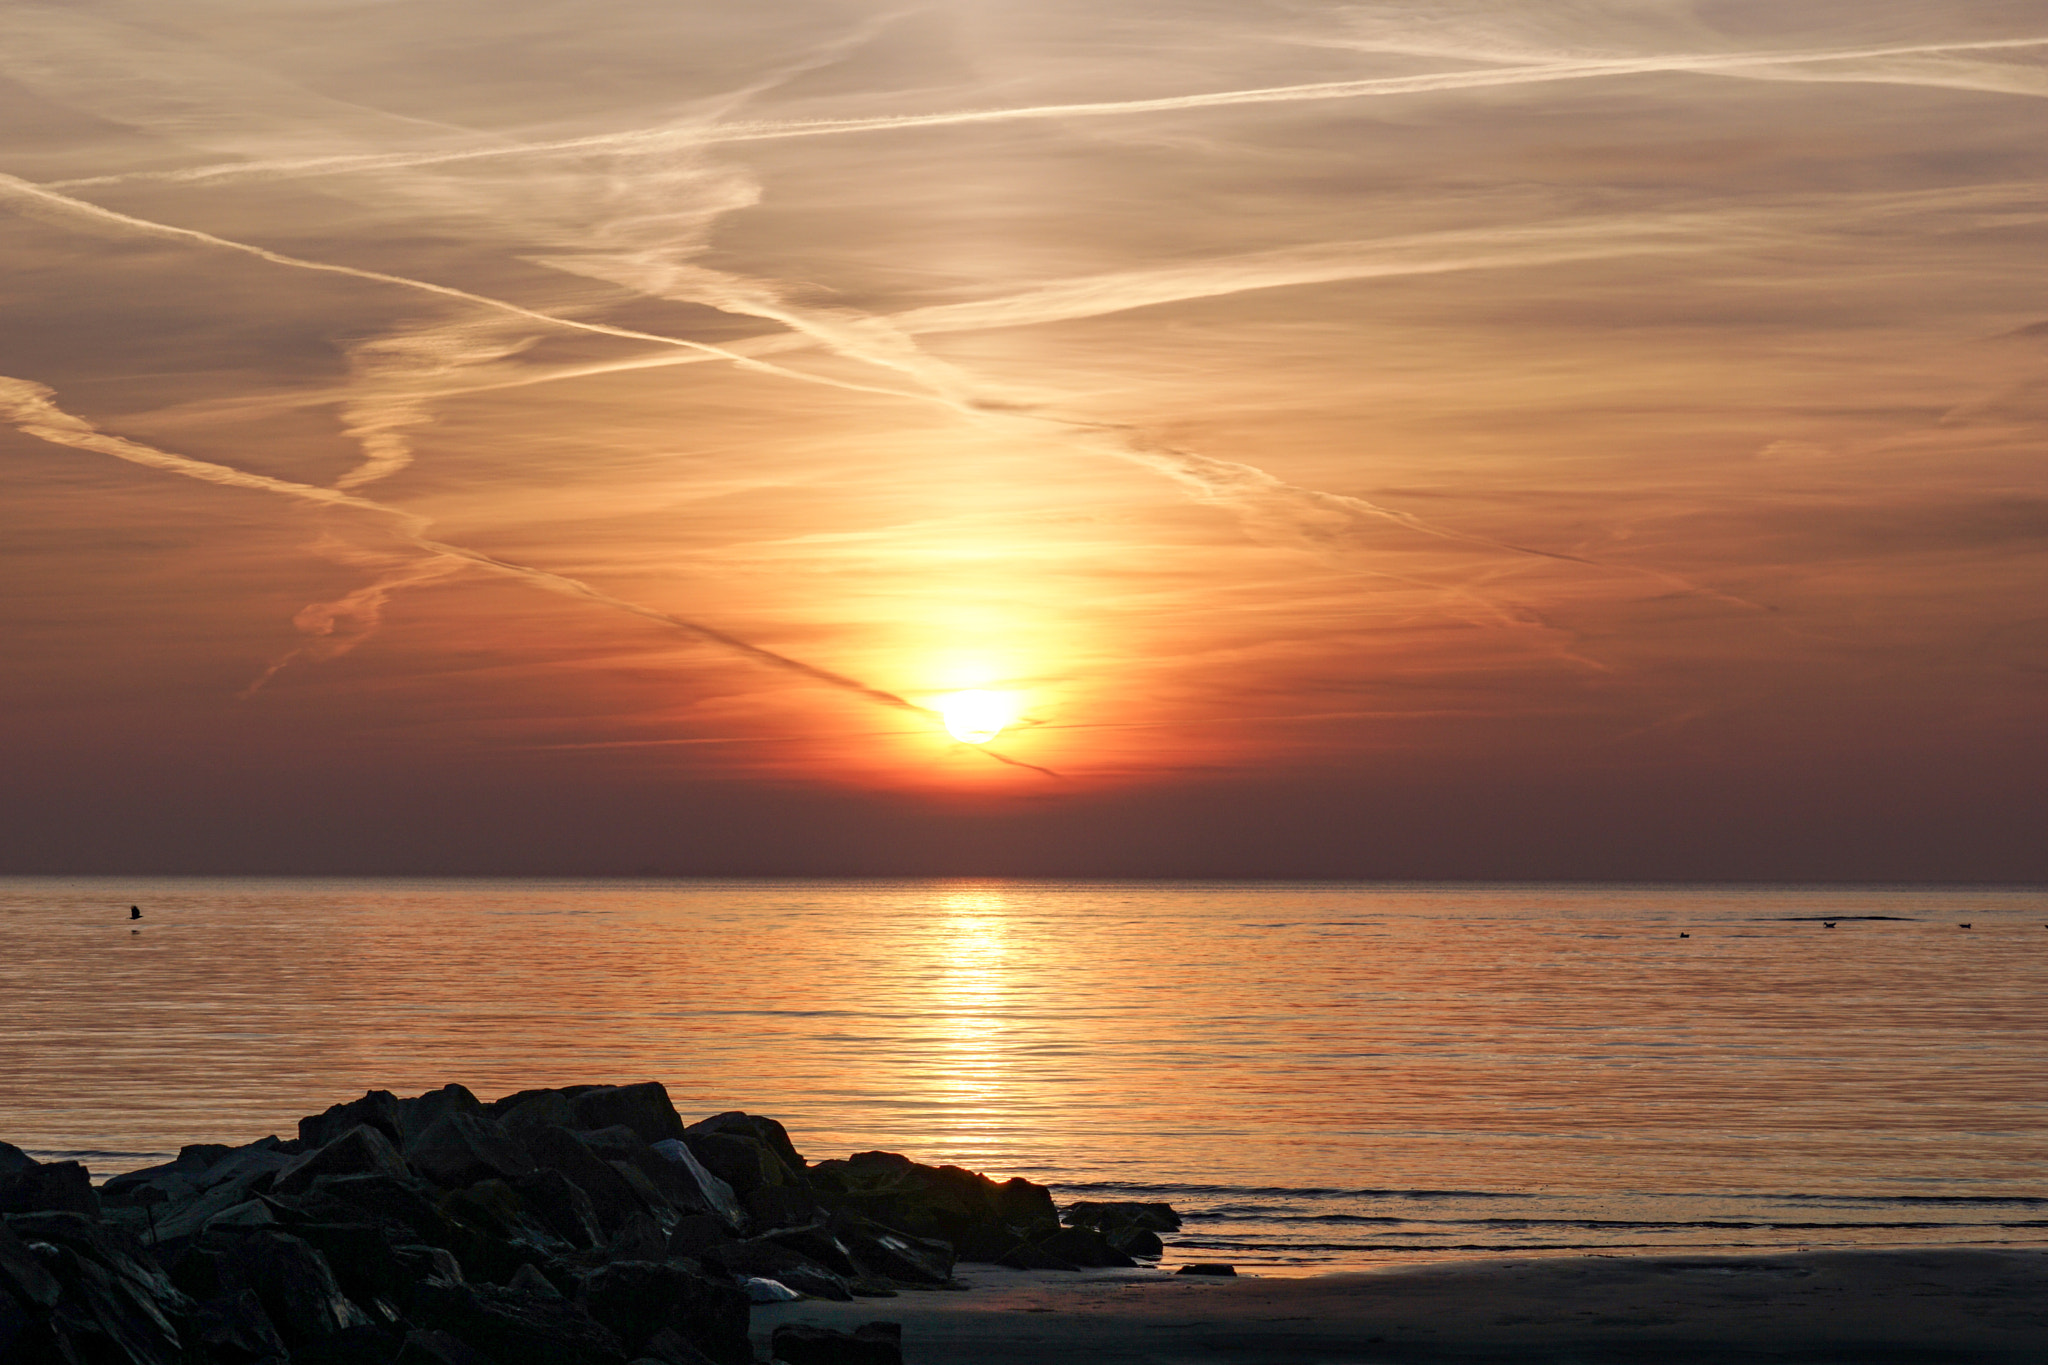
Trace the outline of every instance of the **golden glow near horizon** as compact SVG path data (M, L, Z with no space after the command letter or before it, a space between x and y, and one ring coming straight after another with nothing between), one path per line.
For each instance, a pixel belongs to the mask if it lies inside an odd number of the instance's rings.
M936 707L948 732L956 739L969 744L986 744L1019 718L1016 694L980 689L967 689L940 699Z

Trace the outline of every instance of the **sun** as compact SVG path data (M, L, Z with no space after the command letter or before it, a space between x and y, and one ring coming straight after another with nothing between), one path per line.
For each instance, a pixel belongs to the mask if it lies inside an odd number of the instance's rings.
M936 706L946 729L955 739L972 744L986 744L1017 719L1017 709L1013 695L971 688L939 699Z

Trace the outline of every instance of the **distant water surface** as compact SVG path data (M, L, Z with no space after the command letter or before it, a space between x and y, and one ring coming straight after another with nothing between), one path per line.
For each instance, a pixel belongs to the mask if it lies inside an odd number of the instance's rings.
M1476 1255L2048 1242L2048 891L1314 884L0 879L0 1137L44 1155L77 1153L100 1175L155 1161L187 1141L248 1141L374 1086L408 1094L457 1080L487 1098L529 1085L661 1079L688 1118L737 1107L781 1118L812 1159L878 1147L1052 1184L1062 1198L1165 1198L1192 1215L1169 1259L1228 1259L1279 1274Z

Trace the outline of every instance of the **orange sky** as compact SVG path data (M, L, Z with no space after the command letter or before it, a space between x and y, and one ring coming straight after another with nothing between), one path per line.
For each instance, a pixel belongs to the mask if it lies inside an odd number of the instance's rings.
M2041 877L2048 300L2043 298L2048 14L2004 0L1710 0L972 3L362 0L91 0L0 9L0 233L9 321L0 342L9 800L0 869L987 872L1178 875ZM985 749L953 741L929 708L962 687L1003 692L1021 718Z

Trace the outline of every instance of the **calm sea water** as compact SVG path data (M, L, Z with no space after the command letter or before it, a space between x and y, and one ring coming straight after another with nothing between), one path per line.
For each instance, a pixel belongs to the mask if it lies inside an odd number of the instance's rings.
M737 1107L781 1118L812 1159L878 1147L1052 1184L1061 1197L1165 1198L1192 1215L1169 1259L1229 1259L1277 1274L1474 1255L2048 1242L2048 890L1208 884L1 879L0 1137L45 1155L79 1155L101 1175L155 1161L189 1141L248 1141L374 1086L406 1094L458 1080L486 1098L533 1085L661 1079L688 1118Z

